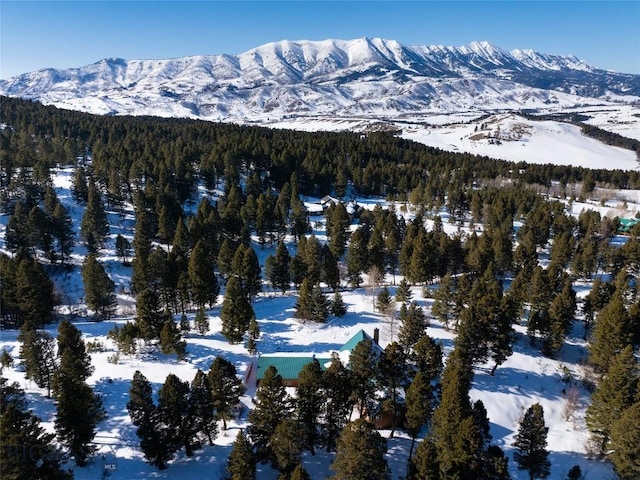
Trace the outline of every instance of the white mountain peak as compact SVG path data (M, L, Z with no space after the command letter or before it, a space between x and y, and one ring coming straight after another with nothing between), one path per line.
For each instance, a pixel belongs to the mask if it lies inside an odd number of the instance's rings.
M406 46L394 40L372 37L363 37L349 40L283 40L262 45L236 55L202 55L160 60L129 60L110 58L82 67L63 70L46 69L0 81L0 94L40 100L60 107L103 113L194 117L205 119L239 121L295 115L371 115L394 116L408 113L498 109L527 109L603 102L603 98L635 100L640 99L640 76L615 74L594 68L572 56L553 55L518 49L508 52L486 41L478 41L462 47L438 46Z

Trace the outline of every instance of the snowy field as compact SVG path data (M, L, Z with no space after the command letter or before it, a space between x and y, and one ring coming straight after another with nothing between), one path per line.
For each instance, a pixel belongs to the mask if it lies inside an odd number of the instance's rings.
M79 268L54 280L64 302L59 313L70 316L87 341L98 341L104 345L105 351L91 354L95 371L88 381L101 395L109 417L99 425L96 441L100 449L89 466L75 469L76 479L101 479L106 465L115 465L109 479L218 479L238 430L247 426L247 413L251 409L255 378L247 374L254 359L241 344L230 346L221 334L220 305L207 311L211 329L207 335L190 334L186 337L188 354L185 362L177 362L175 358L151 351L129 357L122 356L116 365L108 361L116 352L115 345L105 336L114 325L132 319L135 312L134 300L125 293L131 277L131 269L120 264L114 253L115 238L119 233L132 240L134 220L130 211L126 216L110 215L111 241L100 257L118 288L119 316L112 321L96 323L87 320ZM590 398L582 383L585 373L582 367L587 355L579 321L555 360L547 359L530 346L523 325L518 325L513 355L491 376L483 365L476 369L471 395L472 400L481 399L487 408L494 443L503 448L510 460L510 473L514 479L527 479L527 473L517 470L511 446L522 414L531 404L538 402L544 407L552 469L550 479L562 479L572 465L579 464L587 480L604 480L614 477L609 464L590 458L587 453L584 413ZM145 463L126 409L130 381L135 370L141 370L157 391L169 372L191 382L198 368L206 371L218 354L233 362L248 386L239 416L215 441L215 447L206 446L189 459L180 452L165 471L159 471ZM261 353L288 352L307 352L321 355L337 350L361 328L371 335L375 327L380 328L382 347L391 340L386 322L373 308L373 291L369 288L343 291L343 297L349 311L343 318L330 318L326 324L303 323L294 318L295 296L276 294L267 285L253 305L262 334L258 346ZM574 164L589 166L605 161L608 168L634 168L633 161L626 152L596 144L582 137L580 143L574 127L541 122L526 126L537 134L513 142L513 148L531 152L554 151L556 144L547 142L562 134L566 144L563 154L572 156ZM640 191L625 191L623 196L608 192L608 202L571 203L571 211L577 215L584 209L597 209L604 215L633 216L639 209ZM4 375L27 390L30 407L43 419L45 427L53 431L55 404L16 367L5 369ZM395 480L405 475L410 438L401 431L388 444L387 458ZM60 170L53 181L59 198L69 210L78 229L83 212L70 196L71 170ZM314 480L326 479L333 455L320 451L314 456L304 454L304 465ZM465 138L471 147L475 127L471 124L430 135L417 129L411 134L417 138ZM443 344L446 354L452 350L454 335L432 319L428 334ZM19 349L16 331L0 331L0 349L7 349L16 359ZM579 391L578 408L569 419L566 414L567 392L572 385ZM429 315L432 301L422 297L422 287L414 287L413 296ZM259 467L258 479L275 480L278 474L267 465ZM323 217L310 218L320 240L324 239ZM0 251L6 252L4 243L7 215L0 217ZM254 246L262 264L274 248ZM504 115L497 120L502 127L523 120ZM78 268L86 251L78 245L73 260ZM448 234L458 230L443 212L443 222ZM382 202L370 199L361 203L368 209ZM585 283L578 294L583 296L590 286ZM47 327L55 337L57 325ZM476 150L483 149L480 139ZM307 199L310 207L315 199Z
M562 122L528 120L514 113L495 114L485 119L477 112L417 116L413 115L400 121L396 118L386 119L382 117L377 119L353 117L349 118L300 117L263 123L269 127L313 131L350 131L363 132L384 126L401 130L400 136L426 145L449 151L484 155L509 161L539 164L571 165L597 169L637 170L640 166L635 152L607 145L582 135L579 127ZM590 116L586 123L629 138L640 140L640 107L627 105L582 108L567 111ZM543 113L559 113L552 110Z

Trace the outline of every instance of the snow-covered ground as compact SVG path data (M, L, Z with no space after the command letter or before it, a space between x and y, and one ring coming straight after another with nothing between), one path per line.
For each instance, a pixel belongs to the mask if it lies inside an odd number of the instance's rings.
M514 113L495 114L487 118L481 117L477 111L464 114L414 116L401 120L382 117L376 120L363 117L321 117L313 116L274 120L263 124L275 128L283 128L307 131L351 131L362 132L382 127L398 129L401 137L448 151L476 154L510 161L543 164L568 165L599 169L637 170L640 166L636 153L632 151L607 145L597 140L583 136L579 127L558 121L539 121L529 120ZM640 107L625 105L586 108L574 111L590 117L585 123L631 138L640 140Z
M101 423L95 440L99 445L98 453L89 467L73 469L78 480L101 478L106 464L115 466L109 479L219 478L237 432L247 425L247 413L251 408L255 389L249 367L255 360L242 345L229 345L221 334L220 305L208 311L211 329L207 335L190 334L186 337L188 354L186 361L178 363L174 357L153 352L121 357L116 364L110 361L116 352L115 345L105 337L113 326L132 318L134 313L133 299L119 290L120 315L113 321L94 323L81 314L87 310L82 302L81 272L77 269L55 280L65 302L60 311L71 315L86 340L104 344L105 351L91 354L95 372L88 380L102 396L109 417ZM552 469L550 478L561 479L574 464L579 464L587 480L610 479L612 472L609 464L590 458L587 453L584 412L590 398L582 383L585 373L581 366L587 354L578 322L556 360L547 359L529 345L524 326L518 325L513 355L491 377L486 367L477 368L470 396L473 400L482 399L488 412L494 443L502 447L510 459L510 471L514 479L527 479L527 474L516 469L511 445L523 411L537 401L544 407ZM135 370L141 370L157 391L170 372L185 380L192 380L198 368L206 371L217 354L233 362L249 387L242 401L243 407L237 420L230 422L228 430L220 433L213 447L206 446L189 459L180 452L164 472L146 464L138 446L138 440L126 409L130 381ZM381 328L381 345L390 342L389 330L381 315L373 310L373 291L369 288L347 290L342 294L349 311L343 318L332 318L325 324L303 323L294 318L295 298L293 294L281 295L266 287L255 302L254 309L262 333L258 347L261 353L286 352L306 352L322 354L337 350L361 328L371 335L375 327ZM114 238L119 233L131 238L133 221L130 214L124 217L110 214L112 240L100 256L118 287L128 287L132 269L121 265L114 255ZM26 379L19 369L9 368L4 371L5 376L18 382L28 393L31 408L42 418L46 427L52 430L55 411L53 401L45 398L45 392ZM395 480L405 475L410 439L401 432L389 440L387 457ZM56 174L55 185L59 198L73 215L74 225L79 226L83 211L72 201L69 190L72 171L63 169ZM333 455L321 451L315 456L304 454L304 464L314 480L326 479ZM572 202L571 209L575 215L583 209L593 208L612 216L621 213L620 200L613 199L608 204ZM447 353L452 349L454 335L432 319L428 334L442 343ZM16 331L0 331L0 349L6 349L17 359L19 350ZM570 419L566 415L567 394L573 385L578 393L578 407ZM639 208L640 192L623 192L629 199L625 214L632 217ZM433 300L422 298L422 287L414 287L412 296L429 312ZM268 466L259 465L259 479L277 479L277 473ZM324 233L322 217L311 217L311 223L322 241ZM4 241L7 218L0 215L0 251L6 251ZM255 245L261 264L274 251L273 247L261 249ZM449 234L459 229L443 213L443 226ZM73 260L80 265L85 250L78 246ZM361 201L368 209L383 201ZM621 155L606 165L614 169L615 161L626 162ZM56 335L56 324L48 327L52 335ZM563 133L569 137L576 133L570 128Z

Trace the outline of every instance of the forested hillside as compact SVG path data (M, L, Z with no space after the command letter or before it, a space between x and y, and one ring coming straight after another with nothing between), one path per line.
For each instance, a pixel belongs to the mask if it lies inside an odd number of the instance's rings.
M97 432L110 414L135 432L134 451L160 471L210 448L227 433L227 422L244 429L220 461L229 478L254 479L256 468L270 478L307 478L308 456L325 450L337 478L478 479L545 478L564 469L547 450L548 419L573 421L575 431L589 432L589 445L582 446L571 478L580 478L580 464L607 457L622 480L638 478L636 428L640 398L638 377L640 233L636 225L625 238L618 236L619 220L583 203L597 186L640 188L639 172L518 164L433 149L383 133L306 133L176 119L102 117L61 110L26 101L2 98L0 140L2 232L0 313L4 327L21 327L12 355L5 349L0 360L15 378L28 379L55 401L54 438L27 407L20 386L2 379L2 463L14 478L42 476L42 457L21 462L10 447L35 442L50 468L50 478L64 478L73 464L78 476L95 455ZM336 354L329 365L307 364L296 387L286 388L278 371L268 369L257 388L239 377L257 352L278 352L272 328L277 319L295 321L300 330L315 324L338 328L345 314L353 326L375 321L386 333L378 351L366 339L357 345L345 365ZM497 384L500 370L514 355L562 370L562 384L554 386L566 411L545 411L537 401L523 409L509 433L495 429L500 420L488 414L501 408L470 397L480 378L495 394L516 386ZM108 349L114 370L120 368L125 358L176 360L161 386L140 371L115 386L120 403L110 404L116 390L98 395L91 390L92 361ZM109 333L88 343L67 317L110 324ZM545 395L544 389L528 390L529 382L544 383L533 372L521 371L517 394L525 403ZM71 305L63 303L60 280L76 274L82 276L82 295ZM217 348L205 367L195 355L214 323ZM366 314L348 309L346 297L373 306ZM381 435L369 421L387 415L393 420ZM395 459L386 446L398 436L406 440ZM61 175L69 175L70 190L59 187ZM316 467L313 479L330 474ZM550 197L550 186L566 194ZM252 408L242 417L240 404Z

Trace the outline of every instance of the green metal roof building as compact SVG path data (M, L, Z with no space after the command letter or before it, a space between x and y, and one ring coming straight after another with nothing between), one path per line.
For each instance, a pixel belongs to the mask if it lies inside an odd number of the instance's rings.
M631 229L639 223L640 223L640 219L636 219L636 218L631 219L621 218L619 221L620 225L618 229L618 232L623 233L629 233Z
M332 359L330 355L325 354L321 357L311 354L286 354L262 355L258 357L256 377L258 383L262 380L268 367L272 366L276 368L286 386L296 386L300 372L307 364L312 363L315 359L319 361L321 369L324 371L330 363ZM361 329L340 348L340 352L351 352L359 342L365 339L369 339L374 345L378 344L377 338L378 332L374 333L374 339Z

